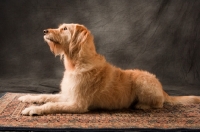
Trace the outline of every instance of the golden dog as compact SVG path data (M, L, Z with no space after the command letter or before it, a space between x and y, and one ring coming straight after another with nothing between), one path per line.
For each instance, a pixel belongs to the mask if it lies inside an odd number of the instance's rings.
M61 83L61 93L53 95L47 94L43 94L36 96L26 95L19 98L19 101L31 103L46 103L39 106L32 106L27 108L22 111L22 115L39 115L55 113L83 113L95 109L106 109L110 110L128 108L134 104L135 108L139 109L162 108L164 101L173 104L181 104L200 103L200 97L194 96L187 96L173 97L164 92L161 84L156 77L148 72L139 70L123 70L112 65L106 62L105 58L96 52L92 35L88 29L82 25L76 24L62 24L56 29L48 29L44 30L44 39L48 44L52 52L56 55L60 55L64 62L65 70L63 79Z

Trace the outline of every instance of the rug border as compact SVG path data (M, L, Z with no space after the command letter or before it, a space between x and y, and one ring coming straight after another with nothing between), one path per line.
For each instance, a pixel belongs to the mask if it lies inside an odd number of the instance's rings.
M155 128L121 128L117 129L113 128L105 128L95 129L91 128L93 129L81 128L83 129L79 128L35 128L29 127L31 128L27 127L1 127L0 125L0 131L44 131L42 132L49 131L47 132L51 131L54 132L71 131L77 131L81 132L85 131L90 132L96 131L100 132L107 131L115 131L113 132L118 131L153 131L151 132L160 131L165 131L163 132L170 131L185 131L189 132L187 131L199 132L200 129L196 129L182 128L165 129Z

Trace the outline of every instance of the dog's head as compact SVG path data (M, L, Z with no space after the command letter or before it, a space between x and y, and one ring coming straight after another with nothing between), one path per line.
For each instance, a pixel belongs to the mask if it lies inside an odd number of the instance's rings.
M56 29L46 29L42 32L44 32L44 39L48 44L50 48L51 51L56 55L66 55L71 59L73 59L78 57L82 54L79 52L84 53L80 51L83 51L85 52L90 51L95 51L95 48L93 42L93 38L90 32L87 28L82 25L76 24L62 24Z

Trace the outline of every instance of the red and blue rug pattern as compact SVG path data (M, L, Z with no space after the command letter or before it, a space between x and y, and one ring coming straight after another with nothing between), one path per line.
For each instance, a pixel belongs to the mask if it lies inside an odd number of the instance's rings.
M128 109L119 110L113 111L104 111L106 110L93 111L83 114L53 114L41 116L25 116L21 115L21 112L24 108L35 104L30 104L19 102L18 98L25 94L17 93L7 93L0 98L0 127L17 128L59 128L57 129L63 128L67 128L90 129L129 129L133 128L158 129L175 129L179 128L194 129L200 129L200 104L182 105L176 105L172 106L172 105L165 104L163 109L140 110Z

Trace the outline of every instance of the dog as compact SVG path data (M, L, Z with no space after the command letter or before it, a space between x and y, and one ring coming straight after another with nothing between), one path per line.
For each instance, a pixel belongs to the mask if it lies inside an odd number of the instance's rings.
M22 115L40 115L56 113L84 113L96 109L100 109L113 110L127 108L133 105L137 109L143 109L162 108L164 103L169 103L173 105L178 104L182 104L184 105L194 103L200 103L200 97L196 96L169 96L163 89L161 84L156 76L146 71L139 70L137 69L123 70L108 63L104 57L96 52L92 34L85 26L77 24L62 24L56 29L47 29L43 31L44 35L44 39L47 43L55 56L59 56L63 60L65 69L63 78L61 84L61 91L57 94L43 94L35 96L31 95L26 95L19 98L20 102L37 103L42 105L32 106L26 108L22 111Z

